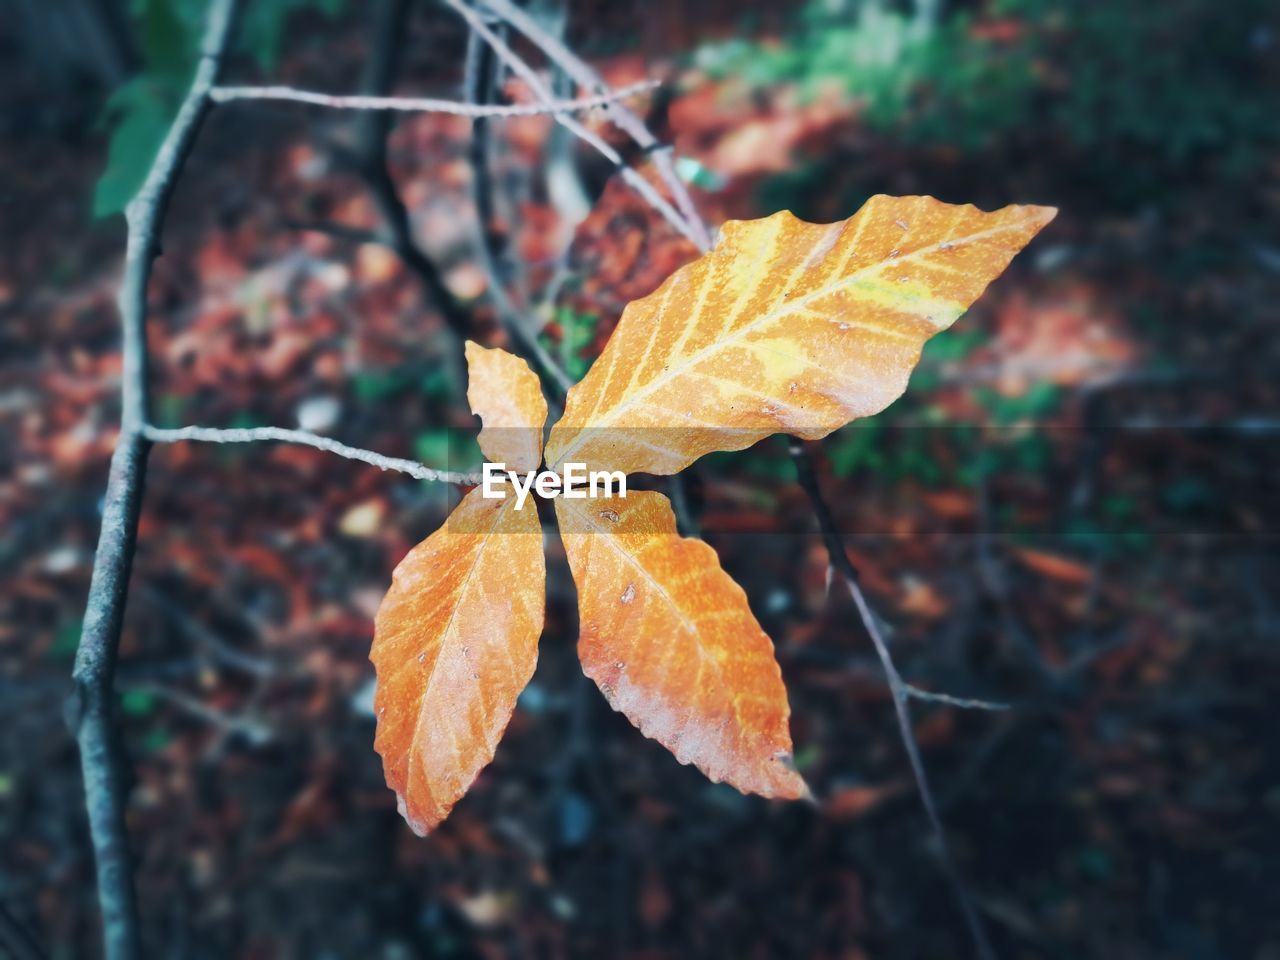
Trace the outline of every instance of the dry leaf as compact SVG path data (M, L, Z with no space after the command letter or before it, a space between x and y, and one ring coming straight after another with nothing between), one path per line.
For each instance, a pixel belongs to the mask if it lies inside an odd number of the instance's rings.
M742 449L773 433L786 432L817 440L855 418L877 413L901 394L926 340L955 321L1057 211L1045 207L1009 206L992 214L923 197L873 197L850 219L828 225L807 224L784 211L762 220L726 222L715 250L676 272L651 295L628 306L607 346L582 382L569 391L564 416L549 434L547 463L584 462L591 467L660 474L673 474L709 451Z
M473 412L482 418L483 427L477 440L488 461L505 463L508 469L524 472L537 469L542 460L542 433L548 410L538 379L525 361L499 348L487 349L472 341L466 341L465 348L469 379L467 398Z
M533 674L544 615L545 569L540 523L533 501L517 511L514 497L484 500L478 487L465 497L442 527L412 550L395 570L392 585L376 617L371 658L377 671L375 748L382 757L387 784L397 792L399 810L420 836L440 822L492 758L520 694Z
M771 643L750 611L744 591L721 569L715 551L703 542L679 537L668 500L659 493L631 491L624 500L556 499L556 510L568 559L578 589L581 628L579 654L585 673L595 681L609 701L645 734L669 748L681 763L692 763L713 780L768 797L798 798L809 792L792 764L786 693Z
M1094 571L1088 566L1073 559L1056 554L1031 548L1020 548L1014 551L1015 556L1032 570L1044 576L1066 583L1079 586L1088 585L1094 578Z
M817 439L857 417L876 413L900 394L926 340L955 320L1056 211L1015 205L990 214L925 198L873 197L854 218L827 226L804 223L784 212L763 220L727 223L717 249L672 275L654 294L630 304L605 350L586 378L569 392L565 415L551 432L547 459L557 471L569 462L624 472L672 473L712 450L741 449L776 431ZM766 797L803 798L809 791L792 764L788 701L771 643L709 545L679 537L669 502L657 492L633 492L624 499L556 499L556 512L579 596L582 666L612 704L645 733L711 778ZM544 611L545 569L536 505L484 498L474 489L440 529L402 561L376 619L373 660L378 670L376 747L407 822L420 834L441 821L488 761L534 668ZM526 473L539 467L546 402L528 365L510 354L468 342L469 402L484 422L479 444L489 459Z

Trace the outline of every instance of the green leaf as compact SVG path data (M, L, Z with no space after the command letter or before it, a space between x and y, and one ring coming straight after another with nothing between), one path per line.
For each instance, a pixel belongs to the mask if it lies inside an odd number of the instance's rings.
M167 0L143 0L140 16L142 31L141 47L145 64L145 75L154 80L170 81L175 86L184 86L192 72L199 40L204 3L195 5Z
M424 430L417 435L414 442L414 455L418 461L432 468L465 471L475 470L484 460L475 438L464 431L453 430L446 428L432 428Z
M207 0L133 0L130 9L144 65L143 71L120 86L108 99L101 122L112 129L106 166L95 185L92 214L99 219L123 211L141 185L176 113L192 76L208 5ZM311 6L332 16L341 10L346 0L257 0L248 6L237 31L241 47L248 49L264 69L274 69L285 37L285 29L290 13Z
M53 641L49 648L49 656L56 658L69 658L74 656L78 647L83 626L83 620L75 619L64 623L56 629Z
M294 13L309 7L315 8L331 17L340 12L345 5L345 0L255 0L245 11L240 25L241 47L253 56L264 71L274 70L278 63L280 53L283 47L289 19Z
M108 162L95 187L93 215L100 218L123 211L141 185L177 111L179 94L175 87L143 75L130 80L110 97L106 106L107 123L115 125L108 148Z
M156 698L154 694L145 690L126 690L121 697L121 707L124 713L134 716L144 716L152 712L156 703Z

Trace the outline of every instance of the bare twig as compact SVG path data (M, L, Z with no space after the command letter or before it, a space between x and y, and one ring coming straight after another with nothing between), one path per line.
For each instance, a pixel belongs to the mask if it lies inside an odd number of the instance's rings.
M640 148L651 155L656 168L693 235L689 238L704 252L711 247L709 234L685 185L675 170L670 147L661 143L633 111L615 100L606 105L606 114L617 126L631 137ZM484 6L510 24L544 52L548 58L584 89L606 93L610 90L599 74L560 40L542 28L533 17L508 0L484 0Z
M90 830L95 854L105 956L110 960L124 960L140 955L137 907L124 818L125 795L123 751L113 724L113 682L136 536L149 444L142 431L148 417L147 356L145 330L146 294L152 263L159 250L159 234L172 190L210 106L209 93L218 78L236 7L236 0L214 0L209 9L199 60L192 83L138 193L126 208L128 233L123 280L118 300L123 332L122 365L122 429L111 462L100 533L82 631L72 674L74 689L67 713L80 750Z
M534 360L553 381L561 398L573 383L566 372L543 347L529 318L518 309L509 296L499 270L490 227L493 217L493 183L489 165L488 148L490 129L487 119L479 115L474 121L470 153L472 172L472 190L476 211L474 230L475 255L488 281L487 288L504 328L526 357ZM493 95L494 60L492 48L485 45L477 34L471 32L468 38L464 76L465 95L468 101L483 106Z
M461 340L470 334L471 316L445 284L440 271L414 238L410 215L390 174L387 159L387 142L392 115L386 111L367 111L358 117L358 163L384 227L388 244L418 279L429 300L439 308L449 329ZM410 5L408 0L380 0L374 11L373 37L361 87L366 95L380 97L388 94L398 72Z
M357 244L374 244L392 246L391 238L377 231L335 222L285 220L282 224L285 229L324 234L334 238Z
M184 607L171 599L164 591L146 586L143 591L147 600L154 605L183 633L208 650L212 657L231 667L261 679L266 679L286 673L290 667L267 658L241 651L226 641L212 629L190 615Z
M186 441L218 443L238 443L268 441L277 441L305 445L349 459L365 462L384 471L391 470L406 474L420 480L446 482L459 485L477 485L481 481L477 475L433 469L411 460L385 456L369 450L354 447L308 431L276 427L236 428L214 428L195 426L168 429L145 425L141 431L148 441L168 443Z
M1010 704L1001 702L972 698L965 698L939 692L929 691L908 683L903 682L903 688L906 694L911 698L927 702L935 702L959 708L992 711L1004 711L1010 709Z
M950 850L946 833L941 821L911 722L909 700L912 694L897 670L877 619L861 589L856 570L848 557L829 508L821 492L810 456L800 441L793 438L790 442L790 452L797 471L799 482L809 498L827 549L831 566L838 572L850 593L883 667L891 692L900 734L925 811L933 832L941 862L973 938L976 953L980 960L994 960L995 954Z
M617 89L582 97L529 104L478 104L434 98L363 95L334 95L282 86L234 86L216 87L210 91L210 98L219 103L243 100L291 101L334 109L409 112L429 112L472 117L525 117L560 112L574 112L600 108L622 99L649 91L659 85L657 81L646 80Z
M45 954L34 936L21 921L15 917L4 903L0 901L0 947L4 955L12 960L44 960Z
M694 514L693 508L683 473L672 474L668 479L668 487L679 531L683 536L699 538L701 534L698 522Z
M250 718L226 713L213 707L181 690L164 684L148 681L131 684L130 689L136 692L148 694L169 703L182 712L208 723L222 732L243 735L253 746L263 746L275 739L275 731L264 722Z
M625 182L635 190L680 233L701 249L705 249L703 239L681 213L674 207L607 142L565 112L555 112L553 118L612 162ZM555 98L534 69L521 58L486 24L483 16L473 7L461 0L444 0L447 4L466 20L474 32L484 39L514 74L520 77L539 100L544 103L554 102Z

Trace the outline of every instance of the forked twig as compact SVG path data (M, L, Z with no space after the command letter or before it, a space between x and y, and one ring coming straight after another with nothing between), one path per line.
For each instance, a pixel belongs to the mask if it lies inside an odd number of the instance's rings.
M640 118L624 104L615 100L606 105L606 115L643 150L651 155L654 165L694 236L690 238L703 253L710 248L710 235L683 181L675 170L670 146L659 141ZM520 32L582 88L607 93L610 88L593 68L559 39L545 30L525 11L507 0L484 0L485 6Z
M445 283L441 272L416 239L410 214L389 169L387 147L392 117L388 111L366 111L356 118L358 171L365 181L382 224L379 235L385 235L388 245L417 278L428 300L440 310L445 323L460 343L470 334L471 316ZM403 44L410 8L409 0L383 0L374 5L371 50L360 85L364 95L380 97L390 92L399 71Z
M702 250L702 239L682 214L676 209L608 143L569 114L564 112L552 113L553 118L595 149L614 164L623 180L637 192L679 232ZM551 103L556 99L532 67L511 50L510 46L485 23L485 18L472 6L462 0L444 0L447 4L466 20L473 31L483 38L516 76L520 77L541 103Z
M110 469L83 628L73 666L73 691L67 714L79 747L89 823L96 863L104 952L108 960L129 960L140 955L140 941L137 906L125 824L124 752L113 724L115 669L136 539L149 444L142 431L148 417L147 354L145 327L147 289L152 263L159 250L159 234L172 190L211 104L209 94L219 75L237 4L236 0L214 0L208 12L199 61L190 87L139 190L126 209L128 233L123 279L117 300L122 324L122 424Z
M911 722L909 700L913 693L900 676L878 622L861 588L856 569L848 557L829 508L822 494L810 456L799 439L790 438L789 449L802 487L809 498L827 549L830 563L844 581L874 646L889 684L900 734L920 797L935 838L941 863L973 938L976 953L980 960L995 960L994 951L952 855L945 830L941 821Z
M498 264L490 229L493 213L493 179L489 166L488 150L490 129L486 116L478 116L473 122L470 156L472 172L472 195L475 205L474 240L473 247L476 258L487 279L487 289L503 327L526 358L533 360L553 381L559 399L563 398L573 383L568 374L543 346L529 317L519 310L508 294ZM494 53L472 30L469 34L464 66L464 94L469 103L483 107L493 95Z

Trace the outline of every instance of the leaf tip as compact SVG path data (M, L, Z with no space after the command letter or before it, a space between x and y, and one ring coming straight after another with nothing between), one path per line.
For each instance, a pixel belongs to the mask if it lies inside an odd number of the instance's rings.
M784 774L779 780L779 789L773 794L771 798L800 801L816 805L816 800L810 787L798 770L792 753L783 749L774 754L773 760L781 765L784 770Z
M415 816L409 811L407 803L403 794L397 791L397 812L417 837L425 837L429 832L432 825Z
M1028 219L1032 220L1037 225L1037 229L1042 228L1055 219L1059 212L1059 208L1055 206L1028 205L1024 207L1028 214Z

